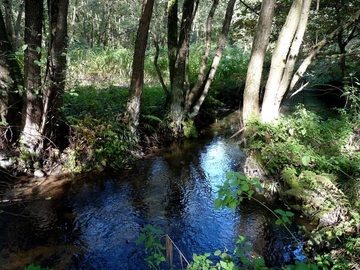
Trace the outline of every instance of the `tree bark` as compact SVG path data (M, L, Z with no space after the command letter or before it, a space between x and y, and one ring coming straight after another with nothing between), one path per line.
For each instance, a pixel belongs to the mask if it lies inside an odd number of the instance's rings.
M25 0L25 42L27 46L24 57L24 86L25 92L23 96L24 100L23 121L23 128L21 138L21 142L24 151L28 152L32 155L39 156L42 148L42 137L41 130L43 107L41 96L41 69L40 65L41 55L40 49L42 44L42 32L43 10L43 5L42 1L34 0Z
M21 22L23 17L24 7L24 0L21 0L19 4L17 17L15 22L14 31L13 49L15 51L17 51L19 47L21 31Z
M258 117L260 114L260 106L259 101L261 82L263 67L264 60L265 58L271 32L271 28L276 2L275 0L263 0L262 5L252 47L251 55L249 63L248 68L244 93L243 108L243 112L242 112L244 124L246 124L253 117Z
M0 147L5 148L18 139L19 132L19 128L21 125L21 113L22 100L19 92L22 79L20 68L17 62L13 57L13 52L11 44L8 38L4 21L1 10L0 11L0 91L1 89L0 98L0 113L2 125L1 132Z
M43 135L45 134L51 138L54 134L49 133L56 131L55 126L59 119L59 110L62 105L62 101L65 86L66 70L66 55L68 42L67 29L67 19L69 0L48 0L49 24L49 29L50 37L48 49L47 75L47 79L49 86L44 90L43 99L43 112L42 123L40 131Z
M140 21L136 39L135 43L135 47L133 61L131 82L130 89L130 95L127 104L126 121L128 121L129 126L132 133L135 134L137 133L137 128L139 123L140 107L141 97L143 88L144 80L144 66L145 54L147 45L149 28L153 10L154 0L144 0L144 9Z
M179 38L176 59L173 73L173 77L171 82L170 105L170 109L169 116L171 123L173 135L176 137L180 137L182 130L182 123L184 116L184 96L186 77L186 69L187 61L189 50L189 40L194 13L195 7L195 0L185 0L183 6L183 13L181 22Z
M12 11L12 1L8 0L4 0L3 3L5 11L5 20L6 30L10 43L13 44L14 42L14 27Z
M281 81L284 71L286 67L287 57L297 29L299 24L303 5L303 0L294 0L289 12L285 23L282 28L275 48L272 57L270 70L268 79L266 84L264 97L262 106L261 119L264 123L271 122L278 118L281 99L279 100L278 94Z
M308 19L312 0L304 0L300 18L299 24L292 43L287 59L283 75L282 76L278 92L276 98L277 103L278 102L280 108L281 103L285 100L286 96L289 91L289 87L294 70L295 65L300 49L303 39L308 22Z
M168 3L168 11L167 32L168 57L169 61L170 85L171 85L173 80L175 67L176 57L177 53L178 39L178 0L169 0Z

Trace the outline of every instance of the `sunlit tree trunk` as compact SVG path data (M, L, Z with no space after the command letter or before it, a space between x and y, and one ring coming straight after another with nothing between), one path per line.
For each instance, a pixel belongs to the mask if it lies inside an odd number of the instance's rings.
M251 117L258 117L260 114L260 108L259 99L263 66L264 61L268 45L271 32L271 28L272 22L274 15L276 0L263 0L262 5L256 30L253 42L252 47L251 55L248 67L245 88L244 93L243 106L243 110L242 114L245 125Z
M154 0L145 0L143 12L141 16L136 39L135 43L135 47L133 61L131 82L130 89L130 95L127 104L126 120L128 121L129 126L132 133L136 134L139 121L140 108L140 104L144 81L144 66L145 54L147 45L149 28L153 10Z
M266 84L264 98L262 106L261 119L264 122L272 122L278 118L280 106L287 87L281 87L282 80L288 81L288 78L283 78L289 76L288 72L292 71L290 70L298 53L300 45L302 41L303 32L306 30L307 18L310 8L311 0L294 0L289 12L285 23L282 28L275 48L272 56L269 76Z
M21 138L22 150L26 151L35 156L39 156L41 151L43 138L41 133L41 129L43 109L43 105L41 96L42 92L41 85L41 71L40 62L41 56L40 49L42 45L43 2L36 0L25 0L25 42L27 46L24 57L24 92L23 96L24 100L23 121L23 128Z
M12 46L6 33L6 29L1 10L0 11L0 92L0 118L1 116L0 148L5 148L18 139L19 128L21 125L21 113L22 100L19 92L22 81L22 77L19 65L13 56Z

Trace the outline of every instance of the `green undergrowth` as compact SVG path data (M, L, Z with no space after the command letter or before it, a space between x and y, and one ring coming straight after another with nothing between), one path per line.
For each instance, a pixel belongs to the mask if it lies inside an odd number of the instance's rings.
M359 121L358 114L343 110L339 110L338 116L334 118L323 119L315 113L305 109L300 105L292 115L284 116L275 124L263 124L257 121L250 123L246 132L246 151L248 155L255 155L266 173L274 178L277 183L280 196L287 204L310 220L315 227L308 235L309 241L308 250L313 249L318 253L316 260L321 269L348 269L348 264L358 268L360 260L360 238L358 232L360 221L359 217L360 209L360 188Z
M122 118L125 111L128 94L128 89L112 86L105 88L98 88L94 86L77 86L67 91L64 96L64 100L63 113L71 128L71 132L69 136L69 146L66 152L67 156L65 167L69 170L75 172L81 172L91 170L95 168L100 170L109 168L114 169L121 169L130 165L134 159L134 153L140 149L139 141L128 131L126 124L122 122ZM164 109L165 96L163 90L158 88L146 88L143 92L140 122L140 128L144 133L155 134L163 127L165 111Z
M336 180L339 187L346 193L350 200L354 202L359 198L360 192L360 187L357 183L360 176L360 160L357 129L360 123L349 114L344 111L340 111L338 118L323 119L313 112L307 110L303 107L299 106L293 115L282 117L275 125L267 124L262 124L257 121L250 123L247 132L247 146L245 150L248 154L257 153L261 162L269 173L275 175L279 175L286 168L290 168L294 169L297 175L306 170L314 172L318 174L332 174Z

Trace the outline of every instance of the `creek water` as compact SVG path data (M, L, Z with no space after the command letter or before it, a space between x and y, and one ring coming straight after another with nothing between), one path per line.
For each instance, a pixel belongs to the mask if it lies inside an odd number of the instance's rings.
M143 246L135 243L143 227L149 224L162 230L169 235L187 259L191 261L193 253L202 254L225 248L233 252L238 234L246 237L253 249L252 255L263 255L269 265L278 266L286 262L305 259L301 253L302 249L283 227L274 225L274 218L264 207L253 201L244 202L235 213L228 209L214 210L214 201L217 196L218 186L225 182L227 171L241 171L245 158L236 139L229 139L229 135L222 132L221 126L217 131L204 135L202 139L190 140L171 146L141 160L129 170L116 173L85 177L74 182L64 194L50 200L37 200L10 205L2 208L4 212L0 216L0 261L1 269L23 269L27 265L33 263L54 269L149 269L143 260L147 255ZM291 229L295 235L298 228L294 225ZM179 259L174 255L175 264L179 265Z

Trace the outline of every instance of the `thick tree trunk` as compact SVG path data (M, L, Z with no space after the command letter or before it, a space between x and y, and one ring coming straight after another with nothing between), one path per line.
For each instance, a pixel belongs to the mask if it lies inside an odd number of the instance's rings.
M282 98L278 94L281 81L286 65L287 59L291 45L294 39L295 34L299 25L303 4L304 0L294 0L289 12L285 23L281 31L275 48L272 56L271 63L270 71L265 90L264 98L262 106L261 119L264 122L271 122L277 119L279 114L279 110Z
M180 136L182 132L182 123L184 116L184 96L186 77L186 69L187 61L189 50L189 38L193 19L194 15L195 0L185 0L183 6L183 12L181 24L180 31L176 60L171 83L170 103L170 107L169 118L170 118L173 135L176 137Z
M41 69L40 64L41 54L39 50L41 48L42 36L43 1L33 0L25 0L25 42L27 45L24 58L24 87L25 91L23 95L24 100L23 121L23 128L21 138L21 142L24 151L28 152L33 155L38 156L40 153L42 146L42 140L41 127L43 110L43 106L41 96Z
M0 146L2 149L18 139L19 128L21 125L21 113L22 100L19 93L22 82L20 67L14 58L11 44L6 33L6 29L1 10L0 11L0 92L0 109L1 123Z
M66 68L66 56L68 40L67 39L67 17L69 0L48 0L49 24L49 32L50 34L47 69L47 75L49 86L44 92L43 101L44 110L42 121L42 125L40 130L41 134L46 134L51 137L54 135L49 133L56 131L55 126L59 119L59 109L62 105L62 99L65 86Z
M153 10L154 0L144 0L145 5L140 21L136 39L135 43L135 47L133 61L131 82L130 89L130 95L127 104L126 120L127 120L131 131L133 134L137 134L137 128L139 123L140 107L141 97L143 88L145 51L146 51L148 36L149 28Z
M271 32L271 28L276 2L275 0L263 0L262 5L252 47L250 62L249 63L247 73L245 88L244 92L243 109L242 116L243 114L243 120L245 124L253 117L258 117L260 113L260 107L259 100L263 65L268 45Z

